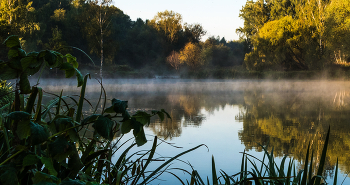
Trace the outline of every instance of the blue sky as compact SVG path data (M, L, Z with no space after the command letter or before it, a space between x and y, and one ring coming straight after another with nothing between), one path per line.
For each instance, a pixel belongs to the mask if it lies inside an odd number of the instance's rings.
M225 37L226 41L233 40L238 40L239 38L235 31L239 27L243 27L243 21L238 17L240 10L247 0L175 0L171 1L167 0L119 0L114 0L113 4L120 9L126 14L129 15L132 20L136 20L137 18L141 18L144 20L153 18L157 12L161 12L167 10L171 10L181 14L184 22L191 24L196 23L200 23L207 32L207 33L202 40L210 36L215 36Z

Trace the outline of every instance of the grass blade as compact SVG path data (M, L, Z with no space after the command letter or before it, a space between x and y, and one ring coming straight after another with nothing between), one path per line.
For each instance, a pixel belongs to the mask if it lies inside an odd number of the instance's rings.
M324 146L321 157L319 166L317 174L317 176L322 176L322 174L324 167L326 155L328 145L330 130L330 125L329 127L325 141ZM321 178L317 178L315 182L315 184L320 184Z
M76 122L80 123L82 113L82 109L84 100L85 92L87 80L88 76L89 77L91 76L88 74L86 75L85 75L83 84L81 88L81 91L79 101L77 112L76 118Z
M146 184L148 180L164 167L171 162L176 159L185 154L197 149L198 148L202 146L206 146L204 144L200 144L202 145L199 145L195 147L185 151L173 157L164 163L151 173L140 185Z
M333 185L336 185L337 183L338 167L338 157L337 159L336 166L334 178L334 182Z
M310 142L309 142L306 155L304 167L303 173L304 171L301 183L301 185L306 185L307 176L308 168L309 151L310 150Z
M212 177L213 185L218 185L218 181L215 167L215 162L213 154L212 156Z

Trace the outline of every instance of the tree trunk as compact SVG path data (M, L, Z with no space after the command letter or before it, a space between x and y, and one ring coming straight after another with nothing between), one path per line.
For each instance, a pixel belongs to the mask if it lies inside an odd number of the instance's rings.
M100 75L101 81L102 83L103 75L103 62L104 58L103 51L103 27L102 23L103 25L102 14L102 2L100 5L100 18L99 22L100 26L100 32L101 36L100 39L101 57Z

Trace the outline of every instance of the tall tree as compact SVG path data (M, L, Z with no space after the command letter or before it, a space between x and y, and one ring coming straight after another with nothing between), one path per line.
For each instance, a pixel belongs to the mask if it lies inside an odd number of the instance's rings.
M100 77L103 78L103 67L105 58L104 48L105 44L104 42L106 38L111 35L111 27L113 15L119 10L111 4L113 0L89 0L84 3L83 11L80 17L80 25L82 29L83 34L88 41L90 49L90 53L94 53L100 55Z
M182 63L186 63L192 70L194 70L204 64L204 60L202 60L201 55L201 49L199 45L190 42L186 44L186 45L180 52L180 56L179 56Z
M158 12L156 16L150 21L149 20L149 24L155 28L160 32L164 34L171 44L173 44L178 40L180 33L182 30L182 18L181 14L166 10L167 11L162 12Z

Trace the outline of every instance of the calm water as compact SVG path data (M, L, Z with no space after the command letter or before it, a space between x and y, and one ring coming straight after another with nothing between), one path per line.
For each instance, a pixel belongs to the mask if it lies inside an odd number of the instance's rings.
M234 174L240 171L241 157L244 150L261 159L263 155L258 143L265 145L269 142L273 146L277 162L286 154L298 161L297 167L301 168L305 157L308 143L312 142L316 164L320 157L325 136L329 125L331 126L331 132L326 168L327 181L331 180L334 173L334 167L338 156L341 174L338 179L338 183L342 182L346 174L350 172L350 119L350 82L342 81L256 81L214 80L166 80L147 79L143 80L103 80L104 86L107 93L107 107L113 98L129 101L129 111L164 109L173 117L162 122L156 119L146 128L147 139L152 140L154 135L182 148L176 148L163 142L157 149L157 157L170 157L201 144L205 144L208 148L202 147L180 158L185 161L189 161L202 177L211 176L211 155L215 157L217 170L222 169L229 174ZM76 87L76 81L58 80L45 80L40 85L45 91L57 93L62 89L64 94L79 94L80 89ZM86 97L95 106L100 93L100 87L96 80L89 80ZM167 181L156 181L155 184L180 184L174 177L166 173L159 178ZM175 161L170 168L181 167L190 170L188 166L179 161ZM171 170L184 179L190 179L189 175L176 170ZM150 149L152 141L143 146L134 150ZM89 112L92 108L86 107L85 112ZM343 184L350 183L349 177ZM124 137L131 138L131 134ZM159 165L163 162L155 162Z

